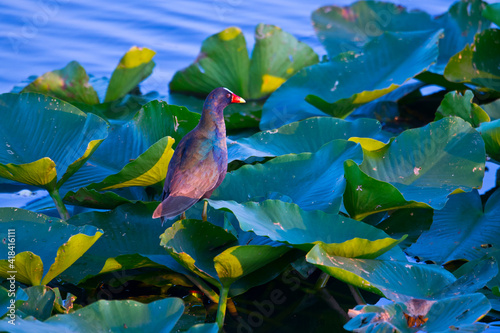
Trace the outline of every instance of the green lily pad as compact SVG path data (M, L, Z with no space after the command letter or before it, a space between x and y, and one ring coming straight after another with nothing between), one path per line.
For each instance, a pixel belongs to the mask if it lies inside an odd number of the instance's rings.
M423 88L426 84L422 82L416 81L414 82L409 82L371 102L362 105L356 108L347 118L349 120L364 118L372 118L378 120L386 130L393 132L401 132L406 125L402 121L401 117L399 104L405 97L417 94L420 88Z
M481 135L485 143L486 154L492 158L500 162L500 119L498 119L493 121L489 122L482 123L477 129Z
M111 76L104 101L105 102L109 102L115 100L124 96L151 74L155 64L152 60L156 52L153 51L147 48L140 48L134 45L122 58Z
M381 181L369 176L361 170L359 166L352 161L346 161L344 164L346 183L345 191L343 196L344 200L344 205L351 218L358 220L362 219L369 215L389 210L405 208L431 208L428 204L412 200L406 200L402 193L393 185L387 182Z
M434 221L429 231L423 233L417 242L407 250L409 254L440 263L456 259L463 259L472 260L482 257L481 244L491 244L495 247L499 247L500 232L497 227L500 222L500 190L490 196L483 209L481 198L476 190L469 193L460 193L452 195L444 208L434 213Z
M78 227L68 224L62 220L20 209L10 208L0 208L0 222L3 226L0 238L10 239L8 230L15 230L15 250L16 254L14 263L8 260L9 242L2 242L3 253L0 257L0 275L5 278L9 277L12 271L17 271L16 280L23 283L33 285L45 285L68 268L90 248L99 238L103 234L101 230L89 225Z
M280 258L289 251L289 248L282 246L277 247L266 245L247 245L243 246L234 246L227 249L222 252L213 259L219 280L222 286L228 288L235 282L244 277L248 276L264 267L269 267L269 264Z
M123 204L137 202L126 199L115 193L110 191L104 192L102 193L95 190L89 190L86 188L81 188L76 192L70 191L64 196L64 201L74 205L77 205L90 208L101 209L113 209Z
M384 332L395 332L410 333L416 330L424 332L449 332L453 330L468 332L483 332L488 326L483 323L474 323L490 311L490 304L484 295L477 293L475 294L465 295L434 301L429 301L413 299L405 303L400 302L383 305L358 305L352 310L352 314L356 316L347 323L344 327L348 331L381 333ZM410 326L409 318L414 318L417 326Z
M489 254L478 260L471 260L452 273L457 277L457 280L442 291L442 294L447 295L451 295L472 293L485 286L491 287L495 282L493 281L498 281L498 273L499 271L497 261L495 256Z
M496 3L492 3L494 4L487 4L482 12L482 15L494 23L498 26L500 25L500 4Z
M31 92L45 94L65 101L70 103L77 102L93 105L99 103L99 99L97 93L89 83L89 78L84 68L77 61L73 61L61 69L46 73L36 79L24 88L21 92Z
M172 92L179 92L195 94L206 95L212 91L216 87L223 86L228 88L238 95L247 98L248 90L249 70L250 62L245 39L240 29L235 27L231 27L209 37L203 42L200 53L195 62L188 67L180 71L176 72L172 80L169 84L169 87ZM227 68L233 69L229 72Z
M329 56L333 58L339 54L350 51L361 51L365 44L375 38L387 32L411 32L421 30L438 29L437 25L427 13L419 11L408 11L402 6L386 2L377 2L359 1L345 7L331 6L325 6L315 10L312 14L312 22L317 35L327 51Z
M228 161L240 160L243 161L250 157L273 157L292 153L297 154L305 152L317 152L325 143L338 139L348 139L351 137L373 137L379 133L381 127L378 121L371 119L359 119L352 122L326 117L317 117L286 125L276 130L270 130L257 133L249 137L235 140L227 139L228 149Z
M93 113L106 120L109 122L118 121L128 121L132 119L143 106L150 102L159 98L159 94L157 92L153 91L146 94L137 94L141 92L133 91L121 98L108 102L92 105L80 103L72 103L85 113Z
M221 289L229 289L229 294L235 296L244 292L254 286L267 282L278 275L289 263L291 259L286 255L291 249L285 246L255 245L251 241L245 245L239 244L238 239L220 227L198 220L180 220L175 223L161 235L161 243L176 260L187 269Z
M442 75L449 60L467 45L473 42L476 34L480 33L490 27L491 22L483 17L482 13L488 3L480 0L466 0L464 1L457 1L453 3L447 12L435 19L438 25L444 28L444 36L439 42L439 55L438 60L435 66L431 67L431 71Z
M32 93L24 94L0 94L0 111L3 120L0 126L2 134L0 138L4 143L0 152L0 176L12 180L31 185L39 186L51 191L59 187L83 165L107 136L107 125L105 121L92 114L85 114L70 104L44 95Z
M62 314L56 315L44 321L33 320L32 318L24 319L17 318L14 327L5 320L0 321L0 330L3 330L15 333L42 332L60 332L64 330L74 332L159 332L166 333L171 332L176 323L181 316L184 310L184 306L182 300L178 298L167 298L147 304L143 304L133 300L109 301L101 300L91 304L70 314Z
M330 255L325 247L321 244L317 244L306 256L307 261L317 266L329 274L341 280L355 285L362 288L377 288L388 298L395 301L406 301L412 298L434 300L471 293L485 286L486 283L498 273L498 268L495 260L488 260L480 266L484 269L474 270L457 279L454 275L438 265L415 264L402 261L345 258L340 256Z
M172 148L175 140L170 137L164 137L154 144L149 148L135 160L126 165L119 173L109 176L99 183L90 184L87 188L101 191L106 190L134 186L146 186L158 183L165 179L169 162L174 152Z
M249 99L258 99L266 97L280 86L284 82L304 67L316 64L319 60L317 55L310 46L297 40L294 36L285 32L278 27L272 25L260 24L256 26L255 35L255 45L252 54L249 73L250 74L248 94Z
M357 219L384 210L404 207L409 208L408 202L414 207L442 209L448 199L449 194L458 189L468 192L481 186L484 174L485 160L484 143L479 134L467 123L460 118L448 117L423 127L406 131L386 144L375 148L364 147L364 160L360 167L363 175L358 171L345 176L349 185L344 196L345 205L351 216ZM345 167L357 168L351 164L347 163ZM384 186L385 191L380 190L380 186ZM385 190L392 194L386 196Z
M272 25L259 24L256 28L255 35L255 44L250 61L244 36L239 28L232 27L209 37L203 42L200 53L195 62L188 67L176 73L169 85L171 93L169 102L188 106L190 110L201 109L204 97L214 89L221 86L227 87L235 93L247 100L247 104L228 106L224 111L227 129L257 127L260 116L264 99L301 68L312 65L318 62L318 57L309 46L299 41L293 36ZM179 95L178 93L197 96L201 98Z
M382 230L393 238L400 238L407 234L407 237L399 244L401 248L405 249L417 241L423 232L429 230L432 224L434 211L430 209L414 208L407 209L398 209L395 211L388 213L386 218L374 225L376 227Z
M328 62L315 65L302 69L273 93L264 105L260 129L273 129L292 122L315 116L328 114L340 118L346 117L350 113L358 106L374 100L392 91L409 79L427 68L436 60L438 53L438 48L437 44L440 31L421 31L404 33L386 33L366 44L361 54L344 54ZM363 76L363 80L358 79Z
M335 213L339 211L345 184L342 167L344 161L350 158L360 162L362 158L360 146L346 140L334 140L324 145L314 153L289 154L280 156L263 164L246 165L226 175L225 180L214 192L210 198L217 200L233 200L238 202L255 201L262 199L269 198L277 193L285 195L304 210L322 210ZM312 173L316 177L311 177Z
M15 315L15 309L17 309L23 301L27 301L29 297L21 288L17 288L17 290L13 291L0 286L0 314L2 317L7 313L8 318L12 320Z
M481 107L489 116L491 120L492 121L500 119L500 99L498 99L490 103L484 104L481 105Z
M174 148L181 138L195 127L199 120L199 115L188 111L185 107L181 107L158 101L152 101L144 106L131 121L123 123L115 123L111 126L108 137L91 158L65 186L66 190L76 191L82 187L103 181L106 177L119 172L129 163L143 153L160 139L170 135L175 141Z
M64 280L77 283L84 278L101 273L119 269L130 269L156 265L153 261L147 259L147 255L165 255L165 251L159 244L158 237L165 229L158 220L152 220L152 214L157 205L157 202L145 203L139 202L134 204L124 204L109 212L94 212L82 213L72 217L69 221L72 225L79 226L89 224L104 230L104 234L85 255L63 274Z
M351 51L360 52L365 44L387 32L411 32L425 30L435 30L444 29L444 35L439 44L439 55L437 63L431 70L441 74L450 57L457 53L467 44L472 42L475 34L489 28L490 22L481 15L486 3L479 0L456 1L446 13L434 19L427 13L416 10L408 11L402 6L386 2L359 1L345 7L329 6L322 7L313 12L312 16L313 24L319 39L325 47L330 57L333 58L341 53Z
M362 241L382 241L387 242L387 251L397 245L399 241L389 238L385 232L370 225L335 214L327 214L321 211L308 211L301 209L298 205L277 200L267 200L259 203L255 202L247 202L240 204L234 201L223 201L209 200L210 205L217 209L223 209L231 211L236 217L242 230L251 231L258 235L266 236L275 241L283 242L308 252L316 243L333 244L324 246L339 246L346 250L359 245L358 250L369 249L368 245L361 246ZM392 255L404 260L404 256L401 251L393 251ZM362 255L356 252L355 256Z
M489 115L478 105L472 102L474 96L472 91L468 90L462 95L456 92L450 92L446 94L437 111L435 119L436 121L448 116L457 116L469 123L474 127L478 127L482 123L491 121Z
M17 309L16 314L24 318L30 316L42 321L48 319L51 315L53 310L56 297L54 290L46 286L42 285L37 285L24 289L24 292L28 295L28 300L20 305Z
M196 275L185 269L172 258L165 254L165 250L159 245L159 235L166 230L158 220L152 220L152 214L158 203L157 202L149 203L138 202L134 204L125 204L109 212L91 212L79 214L71 218L70 222L74 225L92 224L104 230L104 235L90 250L61 275L62 279L75 284L85 282L90 283L107 273L114 274L120 270L130 270L149 267L164 271L168 269L188 276L191 281L198 279Z
M472 45L468 45L461 51L452 57L445 69L444 75L447 80L454 82L464 82L473 84L480 87L500 91L500 69L498 68L497 59L491 55L500 53L500 44L497 43L500 37L500 30L496 29L488 29L481 33L476 35Z
M187 68L176 73L169 86L172 92L180 92L205 96L217 87L222 86L226 87L248 100L257 99L267 96L300 69L318 62L318 57L311 48L291 35L272 25L259 24L256 28L255 37L256 41L251 60L249 58L245 39L239 28L233 27L227 29L206 39L203 43L200 54L195 62Z
M485 253L484 256L479 259L470 260L461 266L455 271L452 273L456 276L463 275L470 272L476 272L484 266L484 263L492 260L500 261L500 250L496 248L484 250ZM500 297L499 287L500 285L500 274L495 274L497 275L491 278L487 281L486 286L492 291L493 295ZM484 292L484 290L481 291Z

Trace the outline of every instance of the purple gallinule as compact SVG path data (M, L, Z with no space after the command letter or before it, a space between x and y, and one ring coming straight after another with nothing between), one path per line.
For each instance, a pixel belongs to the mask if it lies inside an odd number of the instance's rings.
M169 163L163 191L162 201L154 212L153 218L161 218L163 222L180 214L185 218L184 212L201 199L210 197L213 191L222 183L227 171L227 156L226 133L223 111L226 106L232 103L245 103L245 100L224 87L219 87L211 92L206 98L199 123L192 131L185 135L179 143ZM203 210L202 219L206 221L207 202L205 202Z

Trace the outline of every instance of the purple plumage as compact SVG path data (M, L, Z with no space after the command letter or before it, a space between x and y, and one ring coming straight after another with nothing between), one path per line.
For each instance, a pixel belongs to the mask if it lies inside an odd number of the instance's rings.
M174 217L184 212L201 199L210 197L213 191L222 183L227 171L227 157L226 132L223 111L226 106L232 103L245 103L245 100L225 88L220 87L212 91L206 98L199 124L180 141L170 161L164 186L162 201L153 213L153 218L161 217L163 221Z

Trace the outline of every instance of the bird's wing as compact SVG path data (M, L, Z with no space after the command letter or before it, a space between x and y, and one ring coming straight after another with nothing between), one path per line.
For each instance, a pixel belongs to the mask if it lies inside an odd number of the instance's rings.
M174 162L175 163L169 171L165 181L164 194L164 198L153 214L153 218L163 217L168 218L175 217L186 210L200 200L205 193L210 190L216 185L219 178L219 169L213 155L213 150L209 150L207 154L203 154L203 149L192 149L190 157L185 154L185 145L178 147L179 153Z

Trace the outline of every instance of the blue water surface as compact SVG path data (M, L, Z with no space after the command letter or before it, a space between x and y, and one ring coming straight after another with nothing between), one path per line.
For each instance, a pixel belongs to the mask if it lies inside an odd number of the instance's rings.
M321 55L326 54L316 37L310 21L311 12L323 5L349 5L351 0L312 0L304 1L270 0L245 1L241 0L163 0L143 1L123 0L118 2L89 0L85 1L59 0L15 1L0 1L0 93L7 92L32 75L41 75L46 72L64 67L69 61L76 60L82 64L89 74L109 77L121 57L133 45L151 48L157 52L155 59L156 65L152 76L142 84L144 92L154 90L166 95L168 83L176 71L187 66L196 58L203 40L209 36L231 26L239 26L243 31L251 49L255 26L259 23L275 24L310 45ZM421 9L435 15L445 12L454 0L400 0L394 2L411 9Z

